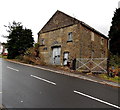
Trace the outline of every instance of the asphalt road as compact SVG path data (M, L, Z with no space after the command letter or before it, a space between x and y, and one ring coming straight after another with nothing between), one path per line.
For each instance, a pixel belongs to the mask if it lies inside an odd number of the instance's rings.
M119 92L118 88L111 87L106 85L99 84L94 82L84 80L72 77L67 76L53 72L48 71L31 67L13 63L12 62L8 62L3 60L2 63L2 103L8 108L119 108L120 110L120 106L118 103Z

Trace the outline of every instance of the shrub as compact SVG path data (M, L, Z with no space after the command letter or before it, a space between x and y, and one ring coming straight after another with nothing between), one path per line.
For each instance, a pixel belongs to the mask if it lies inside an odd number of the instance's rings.
M108 76L112 77L119 76L120 76L120 56L118 55L116 55L110 54L109 67L109 72Z
M110 54L110 61L109 62L110 66L119 67L120 67L120 56L118 55L116 55Z
M17 56L16 59L18 59L26 63L33 64L42 65L46 65L46 62L45 64L43 57L42 59L42 55L39 54L39 44L37 43L34 45L35 46L28 49L27 50L24 54L24 55Z

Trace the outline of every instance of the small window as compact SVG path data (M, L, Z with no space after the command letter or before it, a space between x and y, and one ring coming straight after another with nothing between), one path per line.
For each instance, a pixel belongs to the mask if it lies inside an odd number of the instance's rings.
M105 44L104 43L104 39L102 37L101 39L101 45Z
M68 41L72 41L73 40L72 36L72 32L69 32L68 35Z
M45 45L45 39L43 38L41 38L40 43L40 45Z
M94 34L95 33L91 32L91 41L94 41Z
M43 49L43 50L47 50L47 47L46 47L44 48Z

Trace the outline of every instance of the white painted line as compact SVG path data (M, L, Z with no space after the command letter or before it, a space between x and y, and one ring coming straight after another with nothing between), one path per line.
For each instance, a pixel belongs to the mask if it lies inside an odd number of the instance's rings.
M56 83L50 81L39 77L34 75L30 75L30 76L35 78L46 82L51 84L56 85Z
M19 62L15 61L11 61L9 60L7 61L11 62L23 65L28 66L34 68L32 67L36 68L48 71L56 73L61 73L61 72L49 69L37 66L32 65Z
M7 67L7 68L18 72L19 70L12 68L8 66Z
M1 92L0 92L1 95L3 93Z
M84 96L97 101L105 104L116 108L120 109L120 107L116 105L110 103L97 98L91 96L80 92L75 90L74 89L74 93L76 93L80 95Z

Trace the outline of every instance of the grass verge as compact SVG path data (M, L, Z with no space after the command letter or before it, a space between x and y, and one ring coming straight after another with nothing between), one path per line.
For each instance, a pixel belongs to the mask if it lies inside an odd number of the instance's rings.
M0 58L4 58L7 59L7 56L0 55Z
M99 77L105 80L114 81L112 82L120 83L120 77L119 76L111 77L110 77L106 74L99 74Z

